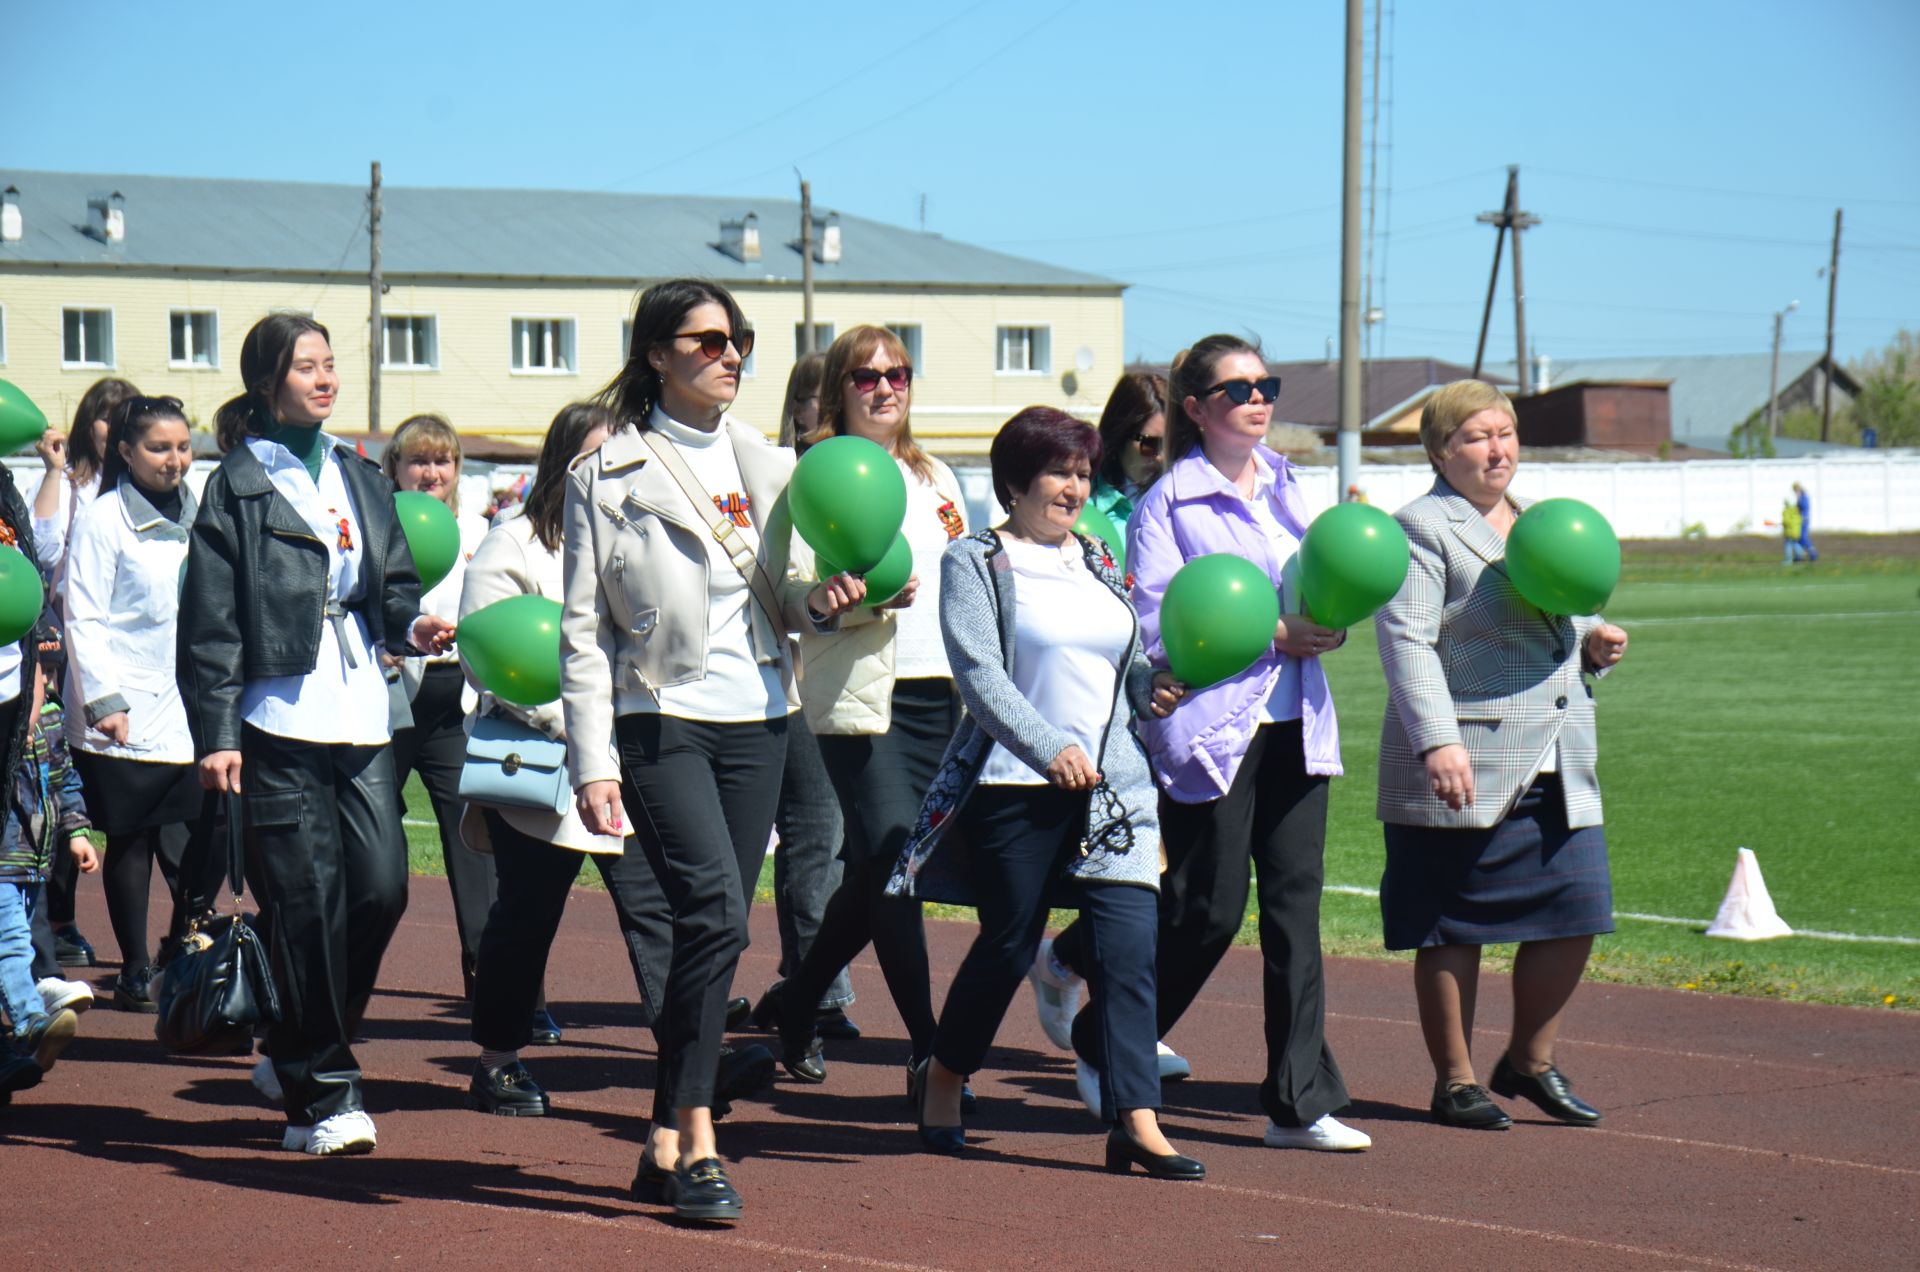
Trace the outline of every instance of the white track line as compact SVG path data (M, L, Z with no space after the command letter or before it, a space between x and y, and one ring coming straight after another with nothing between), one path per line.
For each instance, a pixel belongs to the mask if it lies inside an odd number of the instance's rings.
M1791 936L1811 939L1844 942L1920 946L1920 938L1901 936L1879 935L1805 929L1795 929ZM1611 917L1649 923L1705 928L1712 922L1708 919L1658 915L1636 912L1615 911ZM1379 889L1353 885L1328 884L1322 889L1326 892L1371 898L1379 897Z

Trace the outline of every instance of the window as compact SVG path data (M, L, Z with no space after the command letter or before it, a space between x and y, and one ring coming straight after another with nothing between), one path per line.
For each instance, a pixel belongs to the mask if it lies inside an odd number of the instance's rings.
M514 318L512 322L512 342L511 365L515 372L534 374L573 374L577 369L575 358L575 322L570 318Z
M1050 327L1001 326L997 328L996 353L996 371L1005 374L1046 374L1050 369Z
M629 358L631 348L633 324L631 318L621 321L620 327L621 341L617 365L624 366Z
M178 368L212 368L218 365L217 316L214 311L193 311L175 310L170 313L169 325L170 331L169 357L171 366Z
M5 307L0 304L0 365L4 365L7 361L6 352L6 325L5 320L6 316Z
M407 369L435 369L438 365L436 317L428 315L383 315L385 336L383 366Z
M813 352L825 352L835 339L835 325L831 322L815 322L814 327L814 335ZM805 323L795 323L795 355L796 359L804 355L803 340Z
M110 367L114 364L113 347L113 312L108 309L67 308L63 310L63 365L70 367Z
M922 344L922 326L917 323L888 323L887 328L900 339L917 376L925 374Z

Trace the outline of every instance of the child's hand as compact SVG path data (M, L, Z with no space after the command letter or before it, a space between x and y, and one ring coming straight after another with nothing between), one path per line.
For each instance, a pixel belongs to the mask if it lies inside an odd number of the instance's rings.
M89 837L83 834L76 834L71 837L69 847L77 868L81 873L90 874L96 872L100 865L99 856Z

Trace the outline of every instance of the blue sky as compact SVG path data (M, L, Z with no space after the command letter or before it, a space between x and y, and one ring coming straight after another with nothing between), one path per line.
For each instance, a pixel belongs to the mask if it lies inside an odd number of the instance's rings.
M1001 0L860 8L761 3L340 3L300 6L11 0L0 20L10 73L0 80L0 167L362 182L376 157L391 185L522 186L792 198L798 164L821 206L906 225L950 236L1128 281L1128 353L1159 357L1214 329L1256 331L1276 358L1318 358L1338 326L1342 5L1334 1L1236 6ZM1520 163L1523 204L1545 221L1525 239L1529 337L1540 353L1568 356L1764 351L1774 311L1797 299L1785 345L1816 350L1823 339L1827 246L1836 205L1847 208L1837 323L1839 353L1854 357L1920 322L1920 5L1904 0L1572 4L1398 3L1387 25L1375 248L1376 353L1471 361L1494 235L1472 217L1499 204L1506 163ZM1487 356L1512 358L1511 274L1504 274Z

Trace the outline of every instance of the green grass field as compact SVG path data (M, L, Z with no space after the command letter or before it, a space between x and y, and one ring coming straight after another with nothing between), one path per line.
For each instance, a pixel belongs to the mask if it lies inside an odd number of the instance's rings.
M1708 939L1700 931L1718 907L1740 845L1755 850L1780 913L1797 930L1920 938L1920 538L1823 538L1819 564L1784 569L1772 539L1626 545L1626 575L1606 614L1632 635L1627 659L1598 688L1602 781L1618 911L1702 921L1695 925L1627 919L1597 943L1593 974L1602 979L1785 998L1920 1009L1920 946L1797 937L1751 944ZM1346 777L1333 783L1326 873L1330 886L1376 888L1384 858L1373 806L1378 733L1386 695L1370 625L1363 625L1328 663L1341 723ZM1377 903L1369 896L1329 892L1322 925L1329 953L1383 958ZM415 870L439 873L437 840L426 826L408 826ZM409 788L410 818L428 817L418 782Z

